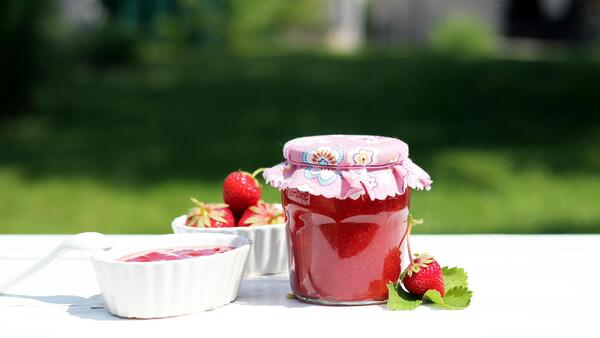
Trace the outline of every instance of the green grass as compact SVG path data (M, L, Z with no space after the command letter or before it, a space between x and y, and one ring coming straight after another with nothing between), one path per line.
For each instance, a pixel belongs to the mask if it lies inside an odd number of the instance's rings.
M159 58L149 57L142 64L101 71L75 65L56 72L38 89L29 114L0 124L0 233L66 233L89 230L111 233L167 233L171 219L187 210L190 195L206 201L221 199L220 183L228 172L240 168L248 170L280 162L282 143L291 138L308 134L339 133L379 134L400 137L409 143L413 160L429 171L435 181L432 191L413 193L411 210L426 222L415 230L424 233L600 233L600 125L597 89L600 72L599 63L582 60L549 61L455 60L423 54L340 57L323 55L208 56L194 50ZM278 200L278 192L266 188L265 199Z

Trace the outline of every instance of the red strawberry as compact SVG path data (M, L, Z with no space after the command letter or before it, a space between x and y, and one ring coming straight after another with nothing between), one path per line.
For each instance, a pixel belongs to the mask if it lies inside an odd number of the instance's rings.
M323 235L333 250L336 250L339 258L349 258L357 255L367 248L372 242L372 240L379 228L378 224L370 223L342 222L344 223L325 223L318 225Z
M283 223L284 222L283 211L281 207L277 205L263 202L259 201L255 206L251 206L244 212L237 225L241 227L245 226L258 225L263 225Z
M192 202L196 204L197 206L191 209L186 220L186 225L192 227L235 227L235 219L227 204L216 204L200 202L193 198L192 197Z
M223 186L223 196L224 202L228 204L230 209L236 217L240 217L245 210L252 206L257 204L261 197L261 189L259 183L254 177L264 169L260 168L251 174L240 170L231 173L225 178Z
M420 255L416 254L412 262L407 269L402 275L402 281L404 285L409 292L419 296L421 296L427 291L433 289L438 291L443 298L444 294L444 281L442 271L439 265L432 256L425 254Z

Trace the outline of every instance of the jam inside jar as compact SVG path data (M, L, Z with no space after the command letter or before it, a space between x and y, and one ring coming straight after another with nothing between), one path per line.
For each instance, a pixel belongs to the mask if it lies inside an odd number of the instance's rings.
M390 281L395 282L399 277L401 266L401 248L406 232L409 202L409 188L403 194L372 200L367 193L356 199L329 198L300 191L294 188L288 188L282 191L282 202L286 213L291 287L293 293L302 300L319 304L350 305L381 303L387 300L388 293L386 285Z

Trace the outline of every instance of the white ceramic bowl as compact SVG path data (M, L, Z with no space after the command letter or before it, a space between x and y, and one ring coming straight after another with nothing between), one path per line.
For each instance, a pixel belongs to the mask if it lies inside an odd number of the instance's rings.
M261 225L245 227L213 228L203 228L189 227L185 225L186 215L183 215L174 219L171 224L174 233L225 233L232 234L249 239L253 243L246 267L246 275L264 275L282 273L288 271L288 261L285 223L268 225Z
M92 257L97 279L109 312L119 317L134 318L158 318L175 316L212 309L230 303L237 297L245 265L251 246L251 241L242 237L226 234L205 234L182 235L176 234L153 236L143 242L132 245L117 245L107 252L101 252ZM177 260L149 262L126 262L117 260L123 256L143 251L188 246L232 246L232 250L212 255Z

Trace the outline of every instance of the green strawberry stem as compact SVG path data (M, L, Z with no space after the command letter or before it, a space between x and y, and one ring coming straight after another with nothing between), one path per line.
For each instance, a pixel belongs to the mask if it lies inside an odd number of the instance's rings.
M412 232L412 228L413 224L422 224L424 220L420 219L416 219L411 215L413 214L409 214L407 221L407 229L406 234L407 248L409 259L409 265L408 265L406 270L410 270L412 263L413 265L413 256L410 244L410 237Z
M198 206L203 206L203 203L199 201L195 198L191 197L193 198L190 198L191 201Z
M406 241L407 241L407 248L409 259L409 264L406 269L410 269L411 264L412 266L413 257L410 242L410 237L412 229L412 225L410 221L409 221L407 227L408 225Z
M264 166L263 168L259 168L257 169L253 172L252 172L251 176L254 178L259 174L263 172L265 170Z
M410 226L409 228L408 223L407 221L407 226L401 239L400 243L405 243L403 242L407 239ZM408 240L407 241L408 243Z

